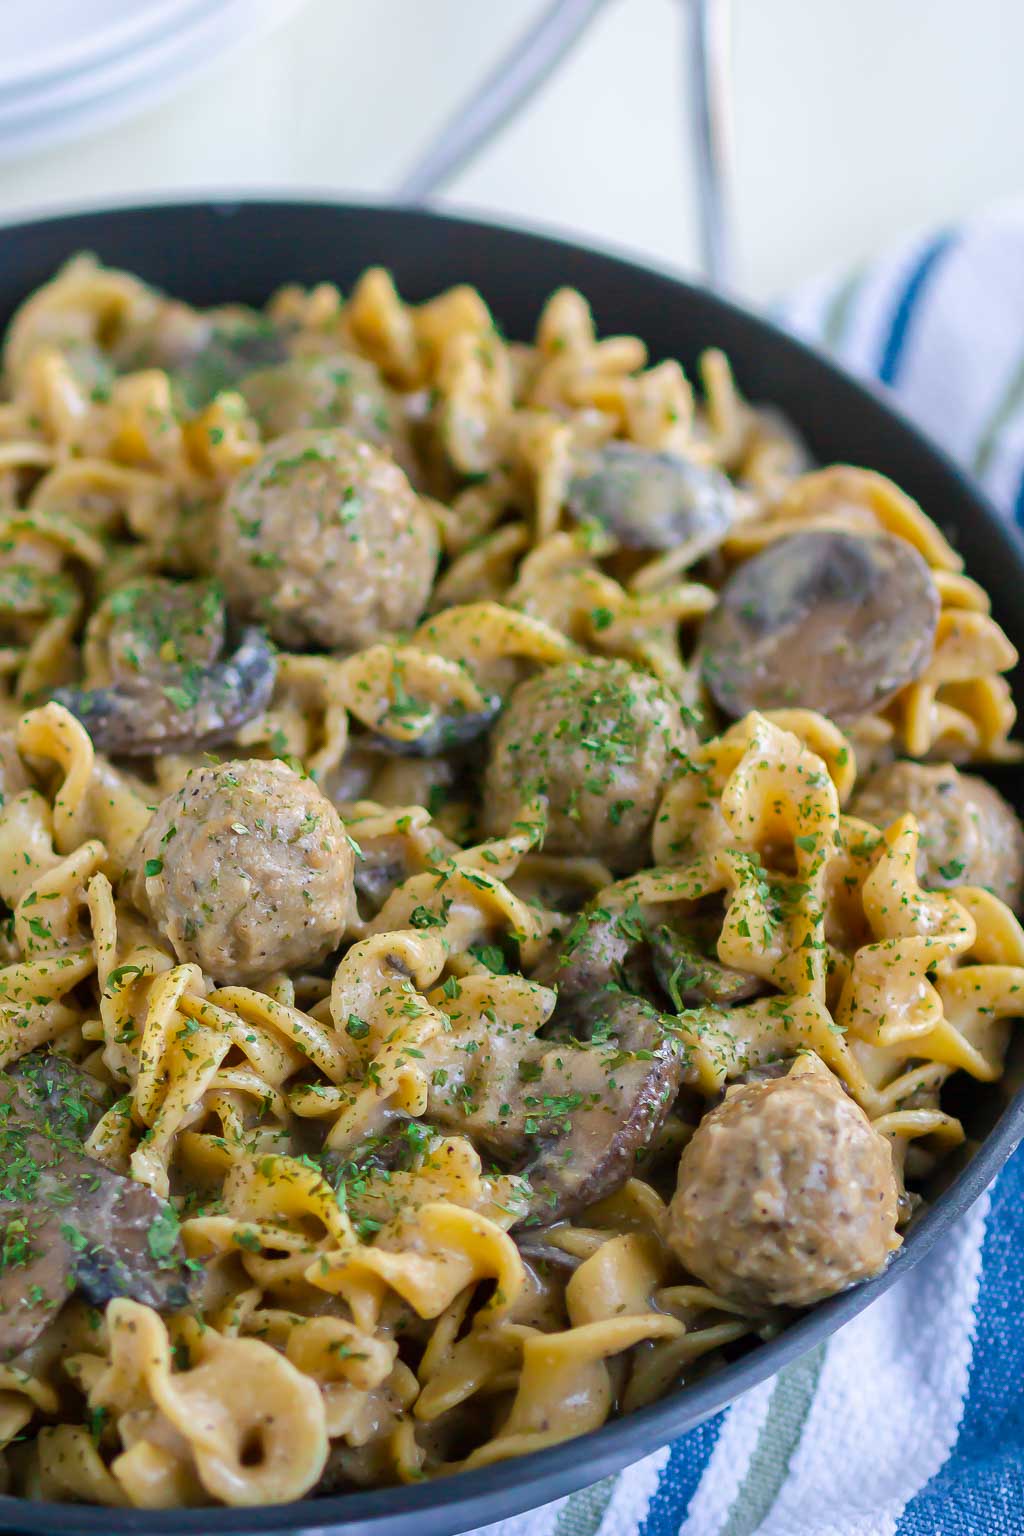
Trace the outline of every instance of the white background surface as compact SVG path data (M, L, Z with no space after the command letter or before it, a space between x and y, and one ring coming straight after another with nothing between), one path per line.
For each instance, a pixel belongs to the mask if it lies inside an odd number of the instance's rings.
M901 233L957 217L987 202L1024 191L1024 0L734 0L741 278L750 296L768 298L818 269L851 265ZM310 0L272 36L240 48L172 98L122 125L0 167L0 218L55 204L210 188L271 188L384 196L457 101L538 9L538 0ZM450 188L449 200L527 221L546 222L686 268L696 262L690 175L685 146L682 0L611 0L584 42L533 106Z

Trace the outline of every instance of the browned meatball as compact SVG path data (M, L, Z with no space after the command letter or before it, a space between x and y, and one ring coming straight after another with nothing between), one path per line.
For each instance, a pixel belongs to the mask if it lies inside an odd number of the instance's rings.
M247 760L191 770L183 785L161 803L133 851L132 898L169 940L180 962L195 962L220 983L251 983L273 972L319 963L341 941L352 906L353 853L338 813L314 783L278 761Z
M883 829L908 811L916 817L920 830L918 877L925 888L933 889L967 884L986 887L1015 909L1020 909L1024 876L1024 833L1016 813L996 790L981 778L960 772L950 764L931 766L900 760L876 771L856 794L850 806L850 813Z
M806 1306L879 1272L900 1241L896 1234L898 1194L890 1147L827 1069L804 1058L787 1077L731 1089L722 1104L704 1117L681 1156L677 1189L669 1208L667 1241L686 1269L723 1296L755 1310L778 1305Z
M437 530L432 516L390 456L342 429L293 431L270 444L258 461L239 476L224 501L219 524L219 570L228 598L243 614L266 624L274 638L285 647L310 645L331 650L355 650L374 643L385 632L414 625L422 612L432 585L438 552Z
M527 800L540 793L548 797L549 815L545 851L569 855L591 854L620 870L633 869L647 858L649 832L665 783L696 738L678 703L658 680L620 660L589 659L557 666L517 686L492 736L485 781L484 818L491 834L507 832Z

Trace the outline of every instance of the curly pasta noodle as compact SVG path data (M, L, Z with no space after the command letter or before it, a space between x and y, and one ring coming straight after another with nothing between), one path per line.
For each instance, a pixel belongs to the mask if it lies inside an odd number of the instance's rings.
M801 1228L741 1226L751 1178L739 1120L791 1092L819 1098L779 1152L783 1180L806 1152L830 1169L851 1137L863 1162L836 1177L890 1212L877 1254L866 1218L797 1210L840 1248L820 1295L877 1271L921 1199L914 1186L965 1138L942 1093L951 1075L998 1079L1024 981L1015 821L1001 801L952 828L950 802L974 781L920 762L1013 757L1012 648L947 540L904 492L865 468L813 468L791 427L743 398L721 352L701 359L700 388L632 336L601 338L579 293L553 294L530 344L505 341L480 294L461 286L414 306L375 268L345 298L332 284L281 290L265 309L200 312L80 256L24 303L7 332L0 424L0 1125L6 1172L0 1280L0 1460L6 1492L118 1506L255 1505L475 1468L555 1444L654 1400L779 1328L808 1287ZM802 699L716 716L701 658L732 575L765 550L809 531L909 545L930 575L937 618L916 671L861 712L813 710ZM864 765L925 776L872 820ZM702 1218L685 1204L717 1137L734 1148ZM48 1201L64 1212L45 1253L32 1234ZM945 820L920 795L943 772Z

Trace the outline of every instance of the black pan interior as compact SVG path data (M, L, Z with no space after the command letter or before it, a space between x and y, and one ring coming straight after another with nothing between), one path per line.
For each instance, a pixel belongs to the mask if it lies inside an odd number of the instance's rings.
M897 416L890 401L870 392L773 326L676 278L542 235L415 210L293 202L160 204L51 219L0 230L0 324L5 325L17 304L71 254L85 249L201 306L238 300L259 304L282 282L336 281L344 291L367 265L390 267L402 295L417 302L458 281L478 286L508 336L528 338L547 294L563 284L578 287L590 301L601 333L632 333L644 338L654 358L677 357L690 372L701 349L718 345L729 355L744 393L777 406L795 422L820 462L851 461L885 472L920 502L964 555L968 570L991 594L995 615L1019 650L1024 651L1024 543L946 457ZM275 1533L446 1536L531 1508L606 1476L687 1430L835 1330L914 1264L981 1192L1024 1134L1024 1045L1018 1035L1003 1083L984 1089L968 1084L957 1100L972 1139L971 1154L929 1191L934 1201L884 1276L824 1304L723 1370L584 1438L521 1460L423 1485L310 1501L278 1509L141 1512L36 1504L0 1497L0 1530L11 1533L159 1536ZM995 776L1004 792L1024 807L1020 770L1004 770Z

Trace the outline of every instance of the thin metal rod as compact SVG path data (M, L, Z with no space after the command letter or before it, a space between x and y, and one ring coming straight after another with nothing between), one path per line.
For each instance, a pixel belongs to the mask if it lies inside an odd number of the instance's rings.
M686 50L690 84L690 135L695 162L702 265L706 279L713 288L731 288L735 277L735 256L732 220L733 196L733 125L730 56L730 0L688 0L689 22Z
M431 146L395 189L398 200L411 203L423 200L447 183L540 88L583 34L607 0L554 0L463 105L448 120Z

